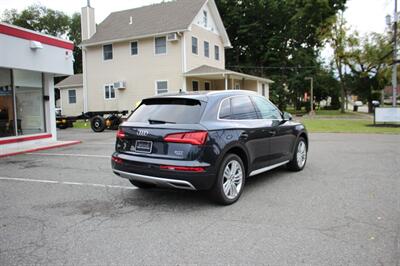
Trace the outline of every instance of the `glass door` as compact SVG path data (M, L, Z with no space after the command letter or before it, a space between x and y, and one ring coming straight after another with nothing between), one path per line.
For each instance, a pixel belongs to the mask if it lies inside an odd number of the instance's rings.
M13 90L12 86L11 71L10 69L0 68L0 138L4 137L15 136L16 134L15 130L14 109Z

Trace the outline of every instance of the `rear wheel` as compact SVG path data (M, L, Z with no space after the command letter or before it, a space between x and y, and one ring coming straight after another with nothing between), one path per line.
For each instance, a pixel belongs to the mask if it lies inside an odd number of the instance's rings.
M295 171L299 171L303 170L306 164L307 158L307 145L305 139L302 137L300 137L297 142L294 154L292 159L287 165L290 170Z
M91 127L94 132L103 132L105 130L106 126L104 118L101 116L96 116L91 119Z
M146 189L153 188L154 186L154 185L146 183L144 183L139 181L131 180L131 179L129 180L131 184L137 187L142 189Z
M211 192L215 200L219 203L224 205L228 205L233 203L237 201L241 195L245 182L245 176L246 178L245 169L243 163L239 156L232 154L228 154L224 159L220 167L215 185L212 189Z

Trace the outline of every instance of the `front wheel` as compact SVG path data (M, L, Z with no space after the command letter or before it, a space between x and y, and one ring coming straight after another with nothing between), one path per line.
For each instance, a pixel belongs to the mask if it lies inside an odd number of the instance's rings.
M303 170L306 164L307 158L307 150L308 152L307 144L304 138L300 137L297 142L294 154L292 159L287 165L290 170L295 171L299 171Z
M234 154L228 154L224 159L221 164L218 174L216 182L214 186L211 191L212 195L217 202L224 205L229 205L234 203L238 200L242 193L245 182L246 175L244 166L242 161L240 157Z
M94 132L102 132L104 131L106 127L105 120L102 116L96 116L91 119L91 127Z

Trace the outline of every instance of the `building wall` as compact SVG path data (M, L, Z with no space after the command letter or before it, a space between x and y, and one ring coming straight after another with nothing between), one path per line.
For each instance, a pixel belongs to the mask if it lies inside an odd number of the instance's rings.
M223 43L220 35L193 24L192 23L191 30L184 34L186 45L187 68L186 71L189 71L200 66L205 65L216 67L221 69L225 69L225 52ZM192 53L192 37L196 37L198 40L198 55ZM208 58L204 56L204 40L209 42L210 50L209 48L210 57ZM215 60L214 53L214 45L218 45L220 53L220 60Z
M154 96L156 93L156 80L168 80L168 92L177 92L183 88L182 63L182 49L180 41L172 42L167 42L167 53L164 55L155 55L154 38L138 39L138 55L131 56L130 51L130 42L113 43L113 60L103 61L103 46L87 47L86 56L86 70L88 111L125 110L132 110L137 102L146 97ZM113 83L117 81L126 81L126 88L122 90L116 90L116 99L110 99L106 100L104 96L104 85Z
M83 88L81 87L79 88L66 88L60 89L60 107L62 110L62 115L67 116L74 116L81 115L83 111L84 113L83 100ZM74 104L70 104L69 101L69 96L68 91L70 90L76 90L76 103Z
M71 50L61 48L41 43L44 48L35 50L30 48L31 42L30 40L15 37L3 34L0 33L0 45L1 49L0 56L0 67L3 67L15 69L21 69L49 73L53 73L65 75L69 75L73 74L73 56Z

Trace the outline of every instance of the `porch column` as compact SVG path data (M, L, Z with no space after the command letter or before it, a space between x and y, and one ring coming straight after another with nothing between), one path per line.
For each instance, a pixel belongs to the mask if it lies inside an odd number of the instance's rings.
M228 90L228 75L225 74L224 77L225 75L225 90Z

